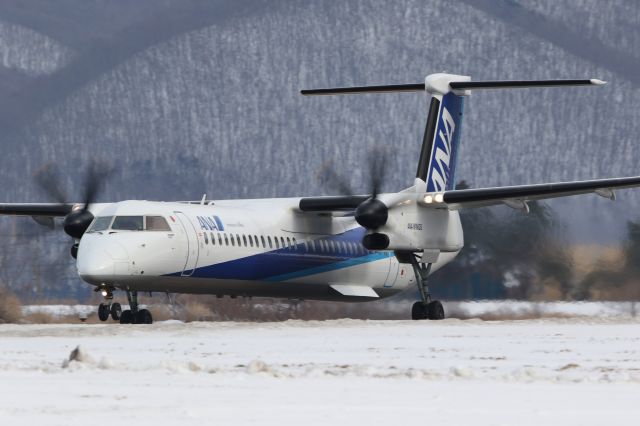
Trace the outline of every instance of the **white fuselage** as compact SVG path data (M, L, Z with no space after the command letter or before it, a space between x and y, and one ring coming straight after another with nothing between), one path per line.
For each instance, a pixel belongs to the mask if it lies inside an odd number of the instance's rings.
M87 231L80 241L77 262L78 272L84 280L94 285L141 291L153 291L183 293L200 293L236 296L254 296L330 300L361 301L391 296L416 283L411 265L398 263L393 251L367 251L360 242L367 231L358 225L352 216L338 217L329 215L301 213L297 209L300 198L277 199L233 200L202 204L170 202L126 201L117 203L92 205L91 210L96 217L145 216L163 216L171 230L118 230L109 228L101 231ZM460 230L458 249L441 252L431 271L436 270L453 259L462 246L462 235L457 212L448 212Z

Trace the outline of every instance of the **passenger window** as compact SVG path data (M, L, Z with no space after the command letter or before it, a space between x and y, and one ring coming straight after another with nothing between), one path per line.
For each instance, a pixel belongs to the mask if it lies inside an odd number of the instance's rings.
M290 238L288 237L286 237L286 244L288 249L290 250L292 249L291 242Z
M270 236L267 237L269 248L273 248L272 241Z
M280 237L280 241L282 249L283 248L285 248L285 241L283 237Z
M205 245L206 243L208 246L208 235L205 231L203 234L204 238Z
M167 222L165 218L161 216L145 216L146 225L145 223L145 229L151 231L171 231L171 229Z
M229 244L228 237L226 233L224 235L225 246L228 246Z
M292 243L293 247L292 247L294 251L297 251L298 247L297 246L296 239L294 238L292 238Z
M215 245L215 234L212 232L210 236L211 241L212 245Z
M247 247L248 243L247 245L247 239L245 235L242 236L244 246Z
M219 245L222 245L222 236L219 232L218 234L218 241Z
M278 250L280 247L279 242L277 237L274 237L275 246Z
M254 244L253 242L253 238L250 234L249 239L250 248L251 246L252 248Z
M264 248L266 247L265 240L264 236L260 236L261 244L262 242L262 247Z
M309 244L310 250L311 251L315 252L316 250L315 244L314 240L309 240Z
M114 221L112 225L112 229L117 230L124 230L139 231L143 230L143 216L117 216Z
M235 239L233 234L230 234L230 239L232 247L233 246L235 246Z

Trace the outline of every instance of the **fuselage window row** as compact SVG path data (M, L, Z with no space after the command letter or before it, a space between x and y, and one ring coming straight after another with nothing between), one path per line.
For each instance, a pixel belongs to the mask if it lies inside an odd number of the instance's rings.
M245 247L268 248L284 249L291 251L309 253L331 253L347 255L366 254L371 252L365 249L362 245L354 242L344 241L325 240L321 239L315 240L304 240L299 244L295 237L265 236L238 234L217 233L217 245ZM216 237L214 233L202 232L204 243L208 245L210 240L212 245L216 245Z

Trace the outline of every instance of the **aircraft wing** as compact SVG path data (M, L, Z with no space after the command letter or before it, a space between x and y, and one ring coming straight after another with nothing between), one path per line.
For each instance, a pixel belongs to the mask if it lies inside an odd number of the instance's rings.
M6 203L4 204L0 204L0 215L28 216L39 217L65 217L72 209L75 204L61 203Z
M481 207L501 204L505 204L515 208L521 208L526 209L526 201L531 201L590 193L594 193L613 200L615 196L613 190L636 187L640 186L640 176L631 177L556 183L515 186L474 189L454 190L443 192L443 202L452 210Z

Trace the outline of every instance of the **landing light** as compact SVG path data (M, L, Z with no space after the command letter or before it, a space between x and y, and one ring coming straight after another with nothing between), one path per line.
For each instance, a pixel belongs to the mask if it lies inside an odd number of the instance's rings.
M439 203L443 202L444 198L442 193L439 193L434 196L435 202Z
M424 203L429 204L433 202L433 196L429 194L428 194L424 196Z
M106 297L108 295L108 291L106 289L102 289L104 290L101 290L101 293L103 297Z

